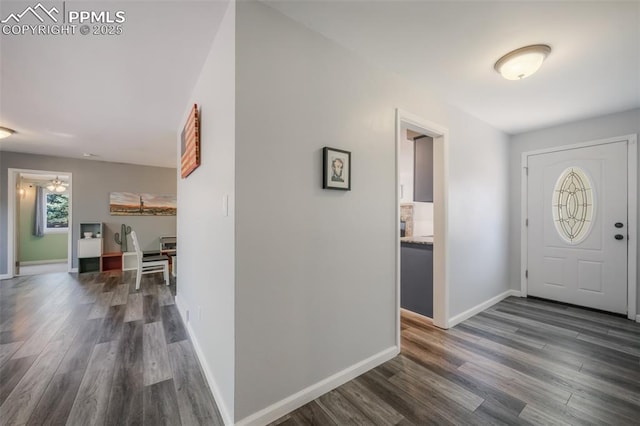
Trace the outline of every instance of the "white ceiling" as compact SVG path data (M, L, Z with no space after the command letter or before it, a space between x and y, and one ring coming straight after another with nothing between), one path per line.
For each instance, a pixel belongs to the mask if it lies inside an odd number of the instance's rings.
M267 0L268 4L290 17L354 52L378 67L399 74L411 82L503 131L513 134L561 123L640 107L640 1L615 2L485 1L462 2L458 1L287 1ZM554 49L538 73L522 81L507 81L494 71L493 64L508 51L531 44L548 44Z
M176 168L176 135L190 96L227 4L223 2L140 2L66 2L66 6L94 10L126 11L122 34L109 36L91 35L56 36L0 35L0 125L15 129L18 133L0 142L0 150L80 158L84 152L96 154L95 160L120 162ZM37 2L3 2L0 9L0 20ZM61 2L43 2L46 6L57 5L62 11Z
M446 101L508 133L517 133L558 123L640 107L640 2L513 2L347 1L267 1L272 7L355 52L374 65L400 75ZM0 36L0 125L15 129L20 133L0 142L0 150L81 158L84 152L96 154L98 160L172 167L176 165L176 136L189 96L228 3L224 2L161 1L113 2L82 2L93 9L124 10L127 18L121 36ZM497 59L512 49L535 43L547 43L554 49L539 73L518 83L502 79L492 68ZM34 2L1 2L0 18Z

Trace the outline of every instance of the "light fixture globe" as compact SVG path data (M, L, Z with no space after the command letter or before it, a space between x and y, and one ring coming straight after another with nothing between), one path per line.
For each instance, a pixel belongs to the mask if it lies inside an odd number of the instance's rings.
M520 48L508 53L502 57L495 63L494 68L498 72L506 79L511 80L521 80L535 73L541 66L544 61L551 51L551 47L542 43L537 45L532 45Z
M61 193L66 191L68 184L62 181L61 181L57 176L55 180L49 181L46 187L46 189L50 191L51 192Z
M3 139L8 137L15 133L15 131L11 129L5 127L1 127L0 125L0 139Z

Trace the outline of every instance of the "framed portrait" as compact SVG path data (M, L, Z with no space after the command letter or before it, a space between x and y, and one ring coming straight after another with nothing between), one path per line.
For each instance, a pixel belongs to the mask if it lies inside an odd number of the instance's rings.
M326 189L347 190L351 190L351 152L328 147L323 147L323 188Z
M195 170L200 164L200 121L197 104L194 104L181 135L181 177L185 178Z

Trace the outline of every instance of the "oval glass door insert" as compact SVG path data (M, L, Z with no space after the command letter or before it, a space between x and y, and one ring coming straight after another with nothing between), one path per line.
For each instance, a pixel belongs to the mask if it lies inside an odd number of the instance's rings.
M555 228L562 239L569 244L578 244L588 236L593 222L594 208L594 203L592 185L590 180L584 171L578 167L569 167L562 172L555 185L552 197L552 211Z

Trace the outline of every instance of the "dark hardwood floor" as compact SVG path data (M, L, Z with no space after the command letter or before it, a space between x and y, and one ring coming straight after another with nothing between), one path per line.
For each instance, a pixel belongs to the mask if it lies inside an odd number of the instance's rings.
M279 425L429 425L640 425L640 324L615 316L540 300L510 298L447 331L402 316L402 351L401 355L272 423Z
M139 292L135 291L135 276L130 272L75 274L60 273L21 277L0 281L0 425L223 425L222 421L201 371L194 351L174 302L175 283L168 287L161 282L161 274L144 275Z
M605 425L640 425L640 325L619 317L539 300L510 298L448 331L441 330L404 315L402 323L402 354L274 422L281 425L416 425L439 424L472 425L488 424ZM200 369L195 353L174 303L175 285L164 286L156 276L145 276L140 291L135 291L132 273L48 274L0 281L0 425L223 425Z

